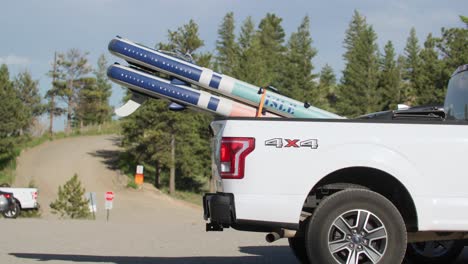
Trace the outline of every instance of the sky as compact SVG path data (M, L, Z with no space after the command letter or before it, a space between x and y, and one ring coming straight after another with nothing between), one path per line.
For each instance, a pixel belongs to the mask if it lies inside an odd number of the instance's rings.
M309 15L311 22L311 35L313 39L313 46L319 51L312 62L317 74L326 63L331 66L339 78L344 67L344 62L342 58L345 32L355 10L365 16L368 24L372 25L377 34L379 47L381 51L387 41L392 40L398 54L402 54L411 27L415 28L421 46L429 33L439 37L442 26L446 28L463 26L458 15L468 16L468 0L386 0L328 0L324 1L306 0L290 0L284 1L268 0L94 0L23 0L19 1L3 1L0 11L0 64L4 63L8 65L11 77L24 70L29 70L34 79L39 80L40 91L43 95L50 87L51 80L46 74L51 68L54 52L65 52L73 47L87 52L90 63L96 66L97 59L101 54L105 54L109 64L119 60L107 52L107 44L114 36L119 35L152 48L156 43L167 41L167 30L175 30L192 19L199 25L199 33L205 44L201 51L214 51L217 37L217 30L227 12L234 12L237 32L245 18L251 15L256 24L268 13L273 13L282 18L282 25L289 39L290 34L296 30L304 16ZM120 106L124 90L113 84L113 94L110 101L112 106ZM63 129L64 119L58 119L55 125L56 130Z

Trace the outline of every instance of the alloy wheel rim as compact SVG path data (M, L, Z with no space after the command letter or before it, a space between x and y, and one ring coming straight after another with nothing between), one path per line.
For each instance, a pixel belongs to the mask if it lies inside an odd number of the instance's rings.
M17 209L15 205L14 207L9 210L5 212L5 215L8 217L12 217L17 214Z
M368 210L359 209L356 209L345 212L336 218L329 229L328 236L328 248L330 253L339 264L374 264L379 262L385 253L387 247L388 235L385 225L377 216Z

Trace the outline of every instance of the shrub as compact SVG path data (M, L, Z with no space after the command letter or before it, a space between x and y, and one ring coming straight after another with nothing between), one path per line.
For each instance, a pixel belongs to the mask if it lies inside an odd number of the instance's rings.
M137 189L140 187L133 181L135 180L132 179L128 180L127 187L128 188Z
M60 214L60 217L69 217L73 219L78 219L89 218L90 214L88 206L88 200L84 198L85 188L81 186L81 183L78 178L77 173L73 177L62 186L59 186L58 191L58 198L53 202L49 204L54 214Z

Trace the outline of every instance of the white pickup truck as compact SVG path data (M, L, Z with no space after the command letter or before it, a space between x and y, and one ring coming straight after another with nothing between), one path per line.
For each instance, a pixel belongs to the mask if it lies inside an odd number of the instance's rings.
M3 213L4 217L9 218L15 218L19 215L21 210L30 209L37 209L38 205L37 201L38 191L36 188L24 188L4 187L0 187L0 191L12 193L16 203L11 210L6 211Z
M238 230L270 233L266 237L269 243L283 237L288 238L292 250L302 263L326 264L331 263L381 263L390 264L401 263L405 258L413 263L451 263L463 249L463 239L468 238L468 179L465 168L468 155L468 64L457 69L450 81L444 108L415 108L403 111L392 111L372 114L356 119L321 120L317 119L233 118L214 121L211 126L214 134L216 192L204 195L204 217L208 220L207 231L221 231L228 226Z

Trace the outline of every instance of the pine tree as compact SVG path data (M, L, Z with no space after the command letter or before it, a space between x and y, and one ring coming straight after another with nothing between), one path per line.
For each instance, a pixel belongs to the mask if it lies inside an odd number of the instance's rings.
M111 85L108 80L106 72L107 72L107 62L104 55L101 55L98 60L97 68L94 72L95 77L84 77L79 80L80 86L75 114L75 121L81 125L100 124L110 121L111 117L111 108L109 104L109 98L111 94Z
M319 83L316 89L313 105L320 108L330 111L334 112L336 105L336 89L337 85L336 84L337 80L332 67L327 64L322 68L320 75Z
M19 130L23 127L24 123L21 118L24 114L25 109L23 107L22 103L19 98L18 93L14 90L12 82L10 80L8 68L5 64L0 66L0 114L1 118L0 127L0 169L15 155L15 143L16 143Z
M192 159L194 161L194 156L190 155L191 149L186 147L196 144L200 140L209 147L208 138L201 138L200 135L193 135L192 128L201 125L196 122L202 122L202 124L208 126L210 118L202 118L201 113L179 113L167 112L165 118L159 121L166 129L165 131L169 133L171 137L166 137L166 144L170 144L171 155L169 167L170 171L170 179L169 183L170 194L175 194L176 174L176 170L181 168L181 162ZM169 42L168 46L180 51L192 54L196 62L199 63L197 60L205 58L208 54L201 55L193 53L198 49L204 45L204 41L199 38L198 25L191 19L188 24L181 27L176 31L169 31ZM184 38L184 42L179 40ZM176 160L176 156L181 158ZM197 162L192 162L194 166ZM179 171L183 173L188 171ZM188 135L192 135L190 138ZM180 155L175 154L180 153Z
M421 86L421 62L419 54L421 49L419 46L418 41L416 34L416 31L413 27L410 32L410 35L407 40L407 43L404 50L405 52L405 58L403 79L406 84L405 87L401 94L402 95L402 99L406 104L411 105L415 104L417 101L417 95L422 93L421 89L423 89Z
M66 110L58 106L56 99L59 94L59 90L62 82L57 79L62 75L57 71L57 54L55 51L54 56L54 61L52 65L52 70L49 71L47 75L52 78L52 86L46 93L44 97L47 101L46 106L45 104L46 111L49 116L49 135L52 136L53 132L54 117L63 115Z
M33 80L31 75L27 70L18 74L13 82L13 86L18 94L18 96L22 103L24 109L23 114L21 118L23 124L20 131L21 134L31 126L36 118L38 118L43 112L44 114L45 106L41 102L41 97L39 93L38 84L38 80Z
M266 17L261 20L256 33L255 38L258 42L254 41L252 46L259 45L254 47L259 56L254 57L258 60L258 62L263 64L262 71L257 72L257 83L261 83L261 86L272 85L276 85L281 83L281 77L278 73L282 72L282 68L284 63L286 49L284 45L285 32L281 25L282 19L274 14L267 13Z
M204 41L199 38L198 33L199 26L191 19L188 24L186 24L181 27L179 27L177 31L173 31L169 30L168 32L169 36L169 42L170 46L174 47L173 50L179 50L183 54L191 54L200 47L204 46Z
M285 95L300 100L308 101L315 105L318 103L320 97L324 98L327 96L318 94L314 80L318 76L312 73L314 67L312 63L312 60L317 53L316 49L312 47L312 39L310 35L310 20L307 15L302 21L296 32L292 33L287 45L287 49L285 60L286 66L281 68L282 72L280 77L282 90Z
M418 105L442 105L445 97L445 89L446 83L440 81L442 77L443 71L441 61L439 60L437 51L435 49L436 39L432 37L432 34L429 34L426 39L424 43L424 48L420 51L421 67L421 75L420 84L421 88L416 95Z
M346 36L344 42L344 46L346 50L344 57L346 64L339 89L337 107L340 114L353 117L378 110L377 90L378 80L378 48L376 42L377 37L372 27L367 25L365 18L355 11L354 15L346 32Z
M101 124L110 121L112 115L111 111L111 107L109 104L109 99L112 93L112 86L107 76L107 69L108 65L107 60L103 53L99 58L97 64L97 68L94 73L95 74L97 90L99 95L98 98L99 106L97 110L98 118L98 123Z
M187 55L192 57L195 62L203 64L207 66L211 64L211 59L212 55L209 53L195 53L195 51L204 45L204 41L199 37L199 28L193 19L190 19L189 23L184 25L176 30L174 31L168 29L168 43L159 43L156 45L159 49L178 53L182 55Z
M460 18L463 23L465 23L467 28L468 28L468 17L466 16L460 15Z
M210 136L205 131L212 119L211 115L188 111L182 113L169 111L167 101L161 100L149 100L134 114L125 119L123 126L124 144L129 154L134 157L137 162L144 165L159 174L169 173L169 190L171 195L175 193L176 185L186 189L199 190L209 176L210 171L209 140ZM159 43L157 47L170 51L177 50L181 53L190 52L198 65L209 64L206 59L209 55L196 52L204 44L198 34L198 27L192 19L188 24L180 27L175 31L169 31L169 43Z
M66 133L70 133L80 91L83 86L80 79L87 78L87 76L92 70L91 66L89 65L86 57L88 53L83 53L76 49L71 49L66 53L62 53L58 54L57 66L57 70L55 74L57 77L53 93L60 97L67 106L66 113L67 111L67 120Z
M467 63L468 61L468 27L463 28L442 28L441 33L441 37L437 41L436 47L441 55L443 66L443 70L441 80L446 85L451 76L454 71L458 67Z
M380 110L387 110L396 109L397 105L400 101L399 95L400 89L400 71L397 64L395 57L396 56L393 44L391 41L388 41L384 49L384 56L381 62L380 71L379 81L380 101Z
M90 214L88 206L88 201L84 198L85 190L82 186L77 174L74 174L74 176L62 186L58 186L58 196L56 200L50 203L50 206L52 210L52 213L61 215L59 217L69 217L72 219L81 219L88 218Z
M216 51L217 49L216 63L218 70L222 73L228 75L233 75L234 70L237 66L239 54L239 48L237 42L236 44L234 29L235 31L235 26L234 15L231 11L224 16L223 22L220 26L218 30L218 34L219 36L216 42Z
M364 32L364 45L363 54L365 54L364 59L365 57L364 69L366 69L364 80L366 80L365 85L366 90L365 94L367 101L367 109L364 111L368 113L380 110L378 102L379 91L378 90L379 64L380 57L379 56L379 50L376 42L377 36L372 26L368 26L368 28Z
M233 77L237 78L246 82L254 84L259 86L263 86L267 84L267 83L263 81L261 76L266 75L266 66L264 62L260 59L262 55L262 48L259 40L255 33L255 26L253 22L251 17L247 17L242 26L239 38L239 56L238 63L236 67L233 72Z
M285 35L284 30L281 25L282 19L273 14L268 13L261 21L256 32L254 28L253 20L249 17L245 20L241 28L241 32L239 38L239 63L234 72L234 77L255 85L263 87L270 85L276 86L281 85L282 79L281 72L284 72L283 68L284 66L286 48L283 44Z
M245 19L242 26L239 38L239 44L240 52L242 53L244 52L250 47L255 34L255 26L251 16L250 18L250 16Z
M82 128L87 125L97 124L101 123L102 114L100 109L101 105L100 98L101 94L98 89L97 82L96 78L92 77L82 78L79 81L79 86L78 95L76 101L76 106L74 110L73 121L73 127L78 127ZM105 114L107 116L108 112L108 108Z

